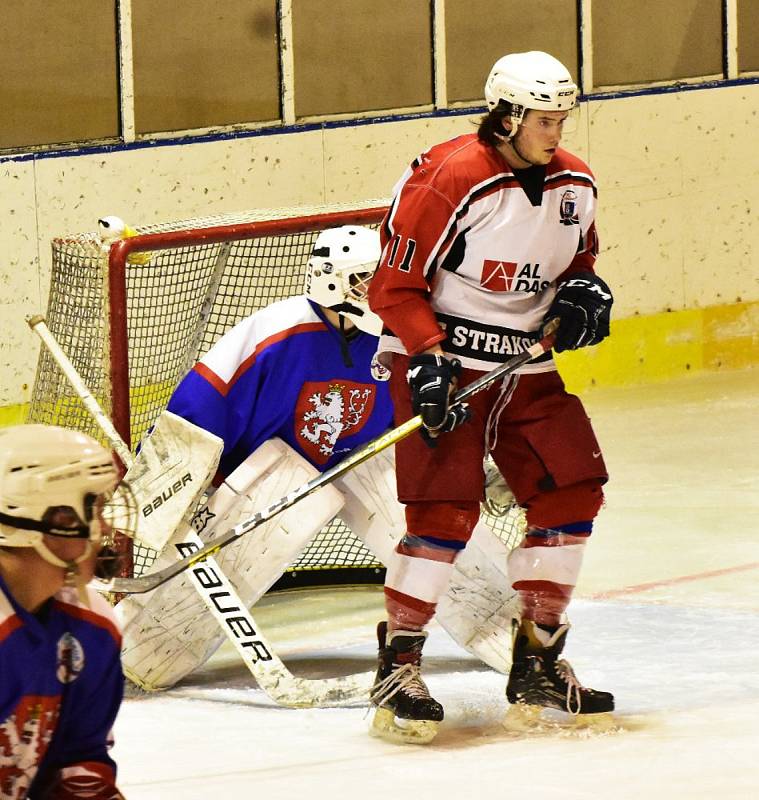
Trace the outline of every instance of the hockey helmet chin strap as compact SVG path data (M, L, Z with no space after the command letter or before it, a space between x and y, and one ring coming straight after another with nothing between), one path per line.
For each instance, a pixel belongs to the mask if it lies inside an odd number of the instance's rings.
M348 313L358 316L364 316L364 311L363 309L348 302L344 302L333 306L329 306L330 310L334 311L342 315Z
M348 334L345 328L346 313L350 313L359 316L364 316L364 310L359 307L347 302L345 302L332 306L328 306L330 310L339 314L339 325L341 352L345 366L350 367L354 366L350 352L349 345ZM361 330L356 327L355 330Z
M101 540L101 529L98 521L94 520L89 524L82 523L68 527L53 524L45 520L37 520L24 517L16 517L0 512L0 523L20 530L33 531L60 538L85 540L85 546L81 555L73 560L67 561L54 554L47 546L41 536L34 541L30 541L28 546L32 548L47 563L65 570L64 585L76 588L82 602L89 606L84 589L84 583L80 576L79 565L91 557L95 544L99 544Z

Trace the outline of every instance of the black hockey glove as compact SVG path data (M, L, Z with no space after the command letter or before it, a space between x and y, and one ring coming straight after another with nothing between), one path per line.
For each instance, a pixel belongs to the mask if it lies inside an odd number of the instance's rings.
M560 323L553 348L557 353L597 344L609 335L610 313L613 300L611 291L605 282L592 272L580 272L573 275L559 285L556 295L544 319L544 323L558 316Z
M450 398L455 389L462 363L456 359L449 360L443 356L432 354L422 354L410 357L407 379L411 390L411 399L414 412L422 415L423 427L420 433L431 448L436 446L435 438L441 433L450 432L472 416L467 404L458 404L450 405Z

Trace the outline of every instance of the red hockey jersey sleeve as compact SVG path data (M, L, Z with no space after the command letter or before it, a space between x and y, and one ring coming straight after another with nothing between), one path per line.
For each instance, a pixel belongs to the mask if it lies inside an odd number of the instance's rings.
M401 341L409 354L420 353L446 337L429 305L430 280L440 259L451 245L456 233L456 209L461 197L469 191L476 176L469 174L467 151L479 147L476 136L466 135L436 146L414 161L396 187L395 197L381 228L383 253L369 291L370 306Z
M450 208L443 198L429 191L428 187L411 185L405 187L383 224L383 254L369 289L370 307L401 340L409 354L419 353L445 338L427 299L430 289L423 265L435 250L435 245ZM420 218L424 219L424 224L417 224Z

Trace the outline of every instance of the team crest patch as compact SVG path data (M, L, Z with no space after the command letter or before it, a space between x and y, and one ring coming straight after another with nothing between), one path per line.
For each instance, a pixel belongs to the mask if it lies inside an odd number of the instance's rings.
M579 225L579 217L577 211L577 195L573 190L569 189L564 192L561 198L560 205L560 223L563 225Z
M59 681L64 684L73 682L80 674L84 666L84 652L80 643L72 634L67 632L59 640L57 646L57 669L56 674Z
M303 385L296 406L295 419L297 439L302 448L313 463L323 464L336 453L347 452L348 448L343 450L335 449L341 437L354 434L361 430L371 415L376 397L376 386L344 380L321 382L307 382Z
M370 371L373 379L380 382L384 382L390 380L390 370L380 362L376 353L372 358L370 366Z
M20 798L28 796L27 792L36 773L38 765L44 756L55 730L59 715L60 698L28 695L21 698L16 708L0 725L0 798Z

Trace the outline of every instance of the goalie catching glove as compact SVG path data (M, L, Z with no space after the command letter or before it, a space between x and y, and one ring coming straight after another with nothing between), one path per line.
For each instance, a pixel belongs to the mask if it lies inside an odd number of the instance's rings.
M588 270L574 274L559 285L554 299L544 319L544 323L558 316L560 323L553 348L556 353L597 344L609 335L610 315L613 297L608 285L599 277Z
M457 359L450 360L440 354L421 354L410 357L407 380L411 390L411 399L414 413L422 416L423 426L420 433L431 448L436 446L435 438L440 434L451 431L472 417L468 404L460 403L450 404L451 397L455 391L461 370L461 362Z

